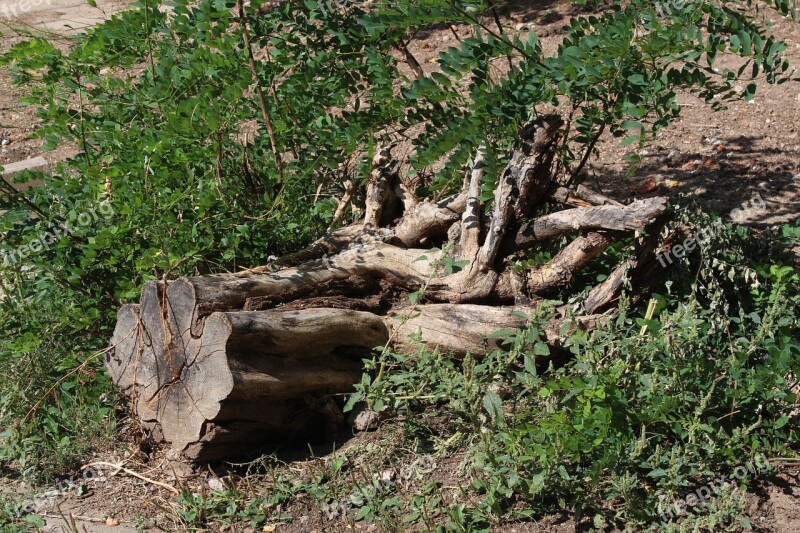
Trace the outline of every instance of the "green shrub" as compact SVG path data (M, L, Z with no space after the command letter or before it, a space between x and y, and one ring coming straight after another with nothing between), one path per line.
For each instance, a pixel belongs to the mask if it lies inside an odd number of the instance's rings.
M440 354L421 351L408 357L386 352L369 365L382 368L386 378L378 381L367 375L355 394L379 408L386 404L416 422L407 439L433 435L440 442L463 434L474 478L468 492L479 497L479 504L462 508L453 526L485 527L510 519L522 519L564 509L593 518L597 527L613 524L634 529L653 526L668 530L681 521L712 530L741 526L745 511L731 490L774 471L761 457L783 456L798 439L796 377L800 369L800 274L792 266L760 265L750 258L769 258L768 249L782 243L769 241L696 211L679 210L676 217L708 230L708 242L699 255L675 266L652 319L621 301L619 314L595 332L570 334L567 341L573 359L557 369L547 363L548 349L541 332L551 314L546 304L531 317L527 328L502 332L507 346L478 362L469 357L459 364ZM681 513L673 505L703 487L715 487L705 504ZM443 416L450 421L444 432L430 422ZM685 290L677 291L686 279L695 279Z

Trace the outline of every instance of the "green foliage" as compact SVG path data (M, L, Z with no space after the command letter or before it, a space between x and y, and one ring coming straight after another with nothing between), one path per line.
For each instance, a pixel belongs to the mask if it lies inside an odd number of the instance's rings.
M44 521L38 516L25 513L23 504L11 502L0 501L0 528L5 533L27 532L35 528L40 528L45 526Z
M12 463L24 476L43 481L54 472L62 472L72 468L82 455L113 434L116 393L106 375L100 371L100 360L94 350L102 346L108 331L90 324L82 325L76 322L89 319L96 310L92 300L76 301L74 293L56 286L50 286L40 278L40 292L25 297L18 295L16 301L5 300L2 306L4 338L0 340L0 364L4 377L0 406L3 428L0 438L0 461Z
M193 494L184 488L177 500L179 508L178 514L184 527L188 530L202 529L210 522L222 525L247 523L250 527L259 527L265 524L269 515L267 509L272 503L266 498L248 498L234 489L216 490L208 494Z
M510 519L522 519L564 509L593 518L596 527L613 524L635 529L654 525L670 530L678 521L713 530L739 526L745 510L729 490L772 471L757 458L782 454L798 435L796 376L800 368L800 296L797 269L776 264L762 267L749 260L771 244L695 211L681 212L676 217L692 220L701 228L715 227L695 262L674 267L673 278L683 281L689 272L701 272L687 292L674 292L678 284L669 283L653 317L648 320L622 302L620 314L592 333L573 332L565 344L572 356L568 364L552 368L542 331L551 313L542 307L524 329L500 331L495 336L505 339L505 347L477 363L469 356L460 364L422 347L411 357L385 352L369 365L384 365L387 378L379 382L363 381L357 394L377 407L391 404L401 415L417 419L417 428L408 430L410 439L433 433L439 441L461 440L470 458L473 480L468 492L480 502L462 509L452 527L482 528ZM730 485L721 484L707 506L696 506L683 515L669 507L721 476ZM755 459L755 465L743 479L733 473ZM444 432L431 423L442 415L450 422Z

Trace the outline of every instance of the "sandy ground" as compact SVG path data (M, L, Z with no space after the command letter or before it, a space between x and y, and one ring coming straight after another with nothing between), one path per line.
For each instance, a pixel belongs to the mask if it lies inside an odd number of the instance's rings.
M9 20L12 24L40 32L60 34L69 34L79 32L91 27L104 20L130 3L125 0L96 0L96 7L91 6L86 0L3 0L0 4L0 18Z

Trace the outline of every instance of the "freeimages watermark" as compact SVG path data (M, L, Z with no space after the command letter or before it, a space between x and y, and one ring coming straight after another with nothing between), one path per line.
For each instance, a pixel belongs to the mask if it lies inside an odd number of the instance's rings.
M51 5L53 0L19 0L15 1L7 0L2 0L2 4L0 6L0 15L4 18L16 18L37 8Z
M708 244L712 236L711 228L705 227L701 227L696 234L688 237L681 243L673 246L666 252L658 255L658 260L662 268L673 264L675 259L681 259L690 254L696 249L698 245L702 248ZM731 216L735 217L749 206L751 209L766 210L767 205L759 193L748 202L746 202L739 208L735 209L731 212Z
M24 501L19 509L19 515L38 513L47 508L52 507L57 498L68 495L73 492L79 493L81 489L88 482L101 480L99 472L91 468L86 468L79 477L75 475L66 478L60 479L55 485L39 495Z
M0 250L0 256L3 264L7 267L15 265L30 257L50 249L63 238L74 233L75 228L65 224L59 225L51 222L48 230L29 242L9 252ZM93 208L78 215L76 221L78 226L85 227L97 223L102 219L107 220L114 215L114 211L110 203L104 202L97 208Z
M718 496L731 487L732 481L721 475L685 496L670 503L666 507L659 505L660 520L665 523L669 522L680 516L687 515L694 509L705 507L713 498ZM768 459L764 454L760 454L745 465L738 465L733 472L733 476L739 483L749 475L753 476L757 474L769 471L771 467Z
M423 479L437 469L438 466L433 456L423 456L414 460L411 464L402 466L399 471L389 470L374 474L371 481L362 485L360 494L351 494L348 498L323 504L322 510L327 520L332 520L346 516L349 510L370 504L376 500L394 492L398 483L407 483Z
M656 2L654 5L656 12L660 17L664 18L668 16L668 15L677 11L683 11L690 7L693 7L696 2L695 0L670 0L668 1L664 1Z
M329 15L355 5L359 2L356 0L322 0L318 2L318 7L321 13L325 15ZM361 2L362 4L365 2Z

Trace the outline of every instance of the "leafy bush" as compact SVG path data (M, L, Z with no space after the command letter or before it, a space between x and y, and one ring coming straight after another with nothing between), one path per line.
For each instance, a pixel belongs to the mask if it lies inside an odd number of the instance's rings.
M593 333L575 332L566 340L573 359L554 369L542 337L550 312L541 307L525 329L504 332L506 347L477 362L469 357L459 364L423 348L411 358L387 352L369 364L382 367L387 378L378 382L367 376L356 394L378 408L387 405L418 422L407 438L433 435L441 442L462 434L474 478L468 492L479 496L479 504L462 508L455 526L477 528L565 509L593 518L596 528L613 524L633 528L656 525L668 530L681 520L709 530L740 525L744 510L730 491L772 470L758 458L780 455L798 438L797 375L800 370L800 274L790 266L754 264L750 257L772 257L765 250L787 243L770 242L696 211L680 209L675 218L691 221L710 232L699 256L674 267L666 294L656 296L658 306L650 319L622 302L619 314ZM677 512L672 506L720 476L731 483L708 500L709 504ZM425 420L440 419L443 412L450 421L445 430ZM674 291L695 273L697 277L687 292ZM742 480L737 469L753 461L755 465Z

